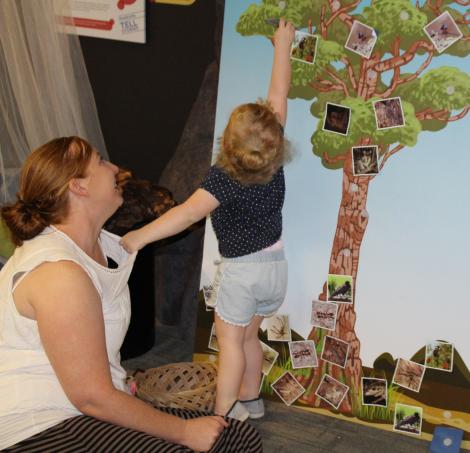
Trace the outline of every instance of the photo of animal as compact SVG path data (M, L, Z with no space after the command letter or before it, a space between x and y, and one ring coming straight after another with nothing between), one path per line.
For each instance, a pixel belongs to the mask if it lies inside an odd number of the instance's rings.
M420 435L421 431L423 414L423 410L421 407L405 405L406 404L397 403L395 407L394 420L394 431L400 431L411 434Z
M287 371L274 382L271 385L272 388L278 395L286 405L290 405L302 395L306 391L302 386L295 378L291 373Z
M275 350L264 343L260 341L263 353L263 358L262 371L263 375L268 375L277 359L279 355L279 353Z
M338 304L334 303L318 301L312 301L312 309L311 324L315 327L331 330L335 330L338 308Z
M293 369L304 368L310 368L318 366L318 360L315 347L315 343L311 340L307 340L305 341L297 341L289 342L289 348L292 365Z
M322 379L315 393L322 399L332 406L337 410L347 393L349 389L349 387L343 384L327 374L325 374Z
M291 58L295 60L310 64L314 64L315 59L318 37L311 34L299 31L296 31L293 43L291 49Z
M378 146L362 146L360 147L352 147L353 169L353 173L355 176L368 175L374 175L379 173L378 156Z
M268 336L268 341L291 341L291 330L289 324L289 319L288 315L274 315L266 320Z
M321 357L324 360L328 362L341 367L344 368L346 363L349 347L348 343L340 339L329 336L325 336Z
M341 275L329 274L327 281L327 300L336 302L345 303L353 303L353 280L352 276L345 275Z
M358 21L354 21L353 25L351 29L350 33L345 45L346 48L368 59L370 56L377 40L377 36L375 31L373 28Z
M463 37L462 33L452 17L448 11L447 10L423 28L424 30L438 52L441 53L457 41Z
M392 382L400 386L416 392L419 392L424 374L425 370L425 366L415 362L401 358L399 358L396 366Z
M387 380L383 379L362 377L361 381L362 393L362 404L365 405L378 406L387 407L387 399L388 385Z
M404 116L402 108L401 99L398 97L380 100L373 103L374 107L376 119L377 127L379 129L384 129L404 126L405 124Z
M336 133L343 135L347 135L349 127L351 113L350 108L343 106L327 102L326 105L326 109L324 121L323 130Z
M442 341L435 340L426 344L425 357L425 367L430 368L438 369L443 371L452 372L453 368L454 349L453 344Z
M213 322L211 329L211 331L208 346L209 349L219 352L219 347L215 329L215 325Z

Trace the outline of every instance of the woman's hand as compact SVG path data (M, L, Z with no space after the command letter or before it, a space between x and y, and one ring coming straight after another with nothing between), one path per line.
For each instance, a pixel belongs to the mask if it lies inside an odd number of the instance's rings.
M186 420L185 428L184 429L181 443L193 450L204 452L210 450L220 435L224 428L228 426L228 422L223 417L217 416L207 416Z
M134 231L130 231L122 237L120 241L120 245L130 254L140 250L145 244L142 243L140 239L141 235L138 229Z

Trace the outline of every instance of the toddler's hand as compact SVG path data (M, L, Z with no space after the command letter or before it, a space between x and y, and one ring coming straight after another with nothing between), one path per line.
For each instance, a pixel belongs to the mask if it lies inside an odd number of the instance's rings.
M141 249L144 245L140 244L138 231L131 231L122 237L120 241L120 245L130 254Z
M294 25L290 22L286 21L285 19L281 17L279 23L279 25L275 33L273 38L275 46L285 45L290 48L294 38L295 34L295 29Z

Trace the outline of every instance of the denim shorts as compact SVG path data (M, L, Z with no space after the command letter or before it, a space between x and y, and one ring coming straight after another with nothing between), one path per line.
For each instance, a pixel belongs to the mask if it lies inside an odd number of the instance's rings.
M284 255L284 249L271 251L263 250L252 254L234 258L223 258L218 266L212 287L212 292L206 305L214 308L218 316L227 323L239 326L248 326L255 315L266 317L274 315L284 301L287 288L287 262Z

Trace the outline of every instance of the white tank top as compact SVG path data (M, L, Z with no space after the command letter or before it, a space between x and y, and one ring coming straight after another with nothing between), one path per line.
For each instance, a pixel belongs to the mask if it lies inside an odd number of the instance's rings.
M101 297L104 317L107 354L113 383L116 389L129 392L125 382L126 374L120 363L120 349L130 321L130 298L127 283L135 258L136 254L129 255L119 244L119 237L103 230L100 236L100 243L104 256L111 258L119 265L115 270L102 266L91 258L66 235L55 228L48 227L41 234L17 248L0 272L0 450L15 444L68 418L82 414L71 403L66 396L49 361L41 343L36 322L19 314L14 303L12 295L15 288L26 274L42 263L63 260L75 261L86 271Z

